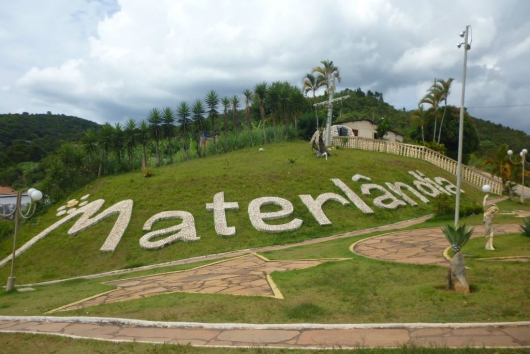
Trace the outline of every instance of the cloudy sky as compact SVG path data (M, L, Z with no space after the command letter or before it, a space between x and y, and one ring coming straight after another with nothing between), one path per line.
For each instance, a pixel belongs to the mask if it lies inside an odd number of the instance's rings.
M342 79L339 89L360 87L383 93L385 101L398 108L414 109L435 78L454 78L449 104L460 106L464 50L455 46L461 39L458 35L468 25L472 26L472 46L469 52L465 102L471 115L530 133L530 64L530 1L522 0L423 0L183 0L20 0L3 2L0 20L0 113L60 113L74 115L100 123L122 122L129 118L145 119L150 108L176 107L181 100L190 103L213 89L223 96L232 96L260 82L286 81L301 86L302 78L323 60L330 59L339 67Z

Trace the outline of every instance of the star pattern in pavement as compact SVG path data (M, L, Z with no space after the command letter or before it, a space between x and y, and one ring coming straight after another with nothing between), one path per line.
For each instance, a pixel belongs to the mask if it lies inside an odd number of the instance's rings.
M92 306L138 299L156 295L180 292L222 294L263 296L283 299L283 296L270 277L271 273L275 271L286 271L309 268L330 261L339 261L344 259L289 260L271 261L255 253L242 256L187 270L106 282L104 284L118 286L115 289L62 307L49 312L66 311Z

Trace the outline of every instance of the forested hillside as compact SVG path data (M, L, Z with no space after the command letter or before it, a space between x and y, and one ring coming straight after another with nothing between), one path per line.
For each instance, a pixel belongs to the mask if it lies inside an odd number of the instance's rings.
M99 124L73 116L46 114L34 114L24 113L22 114L0 114L0 185L12 185L15 181L19 181L17 187L40 180L44 177L44 171L38 168L37 163L56 150L64 143L78 141L89 128L98 128Z
M44 157L49 153L60 147L62 143L79 140L84 132L90 128L97 128L99 125L93 122L73 116L46 114L29 114L0 114L0 168L5 168L21 162L34 161L38 161Z

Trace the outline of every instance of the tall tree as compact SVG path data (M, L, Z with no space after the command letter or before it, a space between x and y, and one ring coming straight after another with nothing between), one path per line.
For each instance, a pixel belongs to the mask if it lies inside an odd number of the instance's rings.
M495 150L490 153L488 157L483 160L483 167L489 167L492 176L496 176L501 178L503 187L507 181L511 180L513 167L508 154L507 153L509 149L508 144L502 144Z
M199 157L202 157L201 153L200 140L201 135L206 126L204 115L205 111L201 100L197 99L194 103L192 107L192 111L193 115L192 118L194 123L195 129L197 136L197 153Z
M447 102L448 96L450 92L451 85L454 79L452 78L447 79L449 80L444 80L440 79L438 80L436 85L441 94L441 98L444 102L444 109L439 129L438 142L439 144L444 120L447 108Z
M81 142L83 145L84 151L87 156L88 160L89 163L93 162L92 161L93 156L97 154L98 150L98 139L96 134L93 129L89 128L84 134L82 138Z
M439 115L438 108L440 103L442 99L442 95L441 91L437 87L437 81L435 78L434 84L428 89L428 93L420 100L419 104L429 104L431 107L428 114L429 116L433 117L434 121L433 142L437 141L436 140L436 135L438 115Z
M146 120L142 120L139 125L138 132L138 140L142 147L142 168L146 168L147 166L147 161L146 148L150 141L150 127Z
M326 92L328 95L328 104L327 121L330 122L332 121L333 104L333 95L336 87L335 84L335 80L341 83L341 78L339 68L334 65L333 62L334 61L326 60L321 61L322 66L318 66L313 68L313 73L316 73L318 87L326 87ZM331 140L331 132L327 130L326 137L326 144L329 145L332 143L327 139Z
M426 111L424 110L423 105L420 104L416 110L412 112L411 118L411 122L417 124L421 129L421 135L423 144L425 147L424 127L427 123Z
M137 125L135 119L129 119L126 123L124 131L124 139L127 152L129 160L129 163L132 168L133 157L133 153L137 143Z
M250 142L251 142L251 146L254 146L253 141L252 134L252 130L250 122L250 106L252 102L252 92L248 89L243 90L243 94L245 98L245 118L249 132Z
M215 155L216 154L218 154L216 139L215 122L218 116L217 107L219 103L219 97L217 93L213 90L211 90L207 95L205 101L206 104L208 108L208 115L211 121L211 126L214 144Z
M306 108L307 102L301 90L297 86L292 86L290 90L289 101L289 106L291 109L291 114L294 119L295 125L295 131L298 131L297 121L302 115L302 114Z
M302 90L303 90L306 97L309 92L312 92L313 100L313 105L315 102L315 93L318 88L317 82L317 78L312 74L310 73L304 77L303 82ZM318 129L319 124L318 119L318 115L316 107L314 107L315 115L316 117L317 127Z
M316 73L317 84L317 88L321 87L325 87L328 94L330 94L330 88L335 89L334 84L335 86L335 78L339 84L341 79L339 68L334 65L333 62L334 61L326 60L321 61L322 66L318 66L313 68L313 73Z
M173 111L170 107L166 107L162 112L162 134L167 141L167 148L171 163L173 163L173 157L172 146L171 141L173 140L175 133L175 115Z
M143 119L138 127L138 140L140 144L141 146L142 144L142 168L146 168L147 166L147 157L146 148L148 143L149 145L149 141L151 137L149 124L144 120Z
M282 84L279 82L273 82L268 89L265 96L265 105L271 113L271 117L273 126L273 130L274 136L276 133L276 121L278 117L278 113L280 109L280 105L281 87Z
M189 144L188 139L190 135L191 131L190 122L191 111L189 105L185 102L181 102L177 108L178 122L180 125L180 131L181 139L183 139L183 147L186 153L186 159L189 160Z
M99 144L101 147L100 152L101 150L101 160L105 162L105 167L108 168L108 154L113 142L114 129L109 123L105 123L98 132L98 136ZM100 177L102 173L98 173L98 177Z
M234 95L231 100L232 109L233 119L234 131L237 131L238 125L239 125L237 121L238 109L240 104L240 100L238 96L236 95Z
M224 123L224 134L225 136L223 140L224 140L224 150L226 154L227 152L227 139L226 135L228 131L228 108L230 104L230 99L226 96L221 99L221 104L223 105Z
M255 85L254 92L255 98L259 105L260 111L260 115L263 131L264 140L264 144L266 144L267 143L265 127L265 112L264 105L268 87L266 82L261 82L263 83L257 84Z
M151 132L151 136L155 141L156 148L155 153L156 153L157 165L160 166L161 164L161 159L159 146L159 142L162 136L162 118L160 112L157 108L153 108L149 113L148 120Z
M124 145L124 133L120 123L116 123L114 127L113 141L112 145L118 159L118 163L120 166L121 162L121 157Z

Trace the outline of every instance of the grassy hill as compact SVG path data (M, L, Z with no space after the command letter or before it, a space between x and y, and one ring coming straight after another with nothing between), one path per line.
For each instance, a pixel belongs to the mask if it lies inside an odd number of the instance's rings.
M209 254L268 245L285 244L383 225L432 213L432 203L400 207L396 211L374 207L373 200L383 193L372 189L372 195L362 195L360 187L363 183L403 182L411 186L414 179L407 171L419 170L431 178L442 176L455 184L455 177L426 162L398 156L347 149L334 150L329 160L315 158L307 142L293 142L266 146L264 152L259 152L257 147L154 169L154 177L144 179L139 171L97 180L55 205L45 214L32 219L21 227L18 243L19 247L61 218L56 215L56 209L73 199L79 199L88 194L88 201L105 200L101 211L123 200L132 199L134 203L131 221L115 251L111 253L103 253L99 250L118 217L112 216L75 236L68 236L67 232L75 221L71 221L54 231L16 259L17 284L45 281L164 262ZM172 210L185 211L193 214L199 241L190 243L179 241L159 250L144 250L139 245L139 239L147 232L142 230L144 223L155 214ZM294 215L267 223L286 223L295 218L303 219L302 227L294 232L268 233L257 231L251 224L247 209L252 200L266 196L282 197L294 205ZM364 214L352 204L346 205L330 201L325 204L323 209L333 225L320 226L298 196L308 194L315 198L319 195L330 192L346 196L330 181L331 177L341 179L374 210L374 214ZM239 210L226 210L228 226L236 226L236 235L232 237L220 237L215 233L213 213L206 210L206 203L212 203L217 192L225 192L225 202L238 202ZM462 204L479 203L483 193L465 184ZM12 252L12 238L0 239L0 258L4 258ZM157 230L175 225L178 220L164 220L156 223L153 228ZM351 177L357 173L371 178L371 182L363 181L354 182ZM9 271L9 263L0 269L0 277L7 278ZM279 210L271 205L261 212Z

